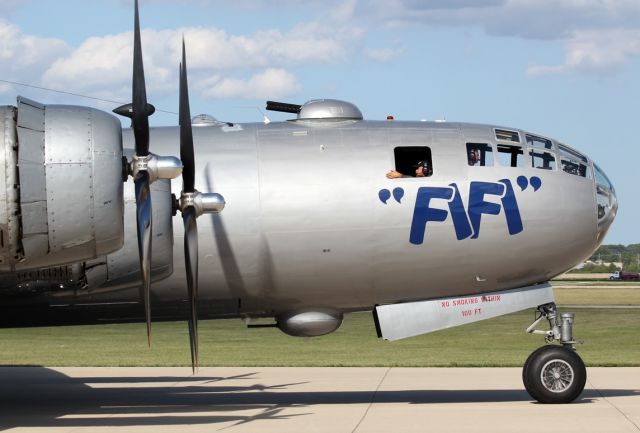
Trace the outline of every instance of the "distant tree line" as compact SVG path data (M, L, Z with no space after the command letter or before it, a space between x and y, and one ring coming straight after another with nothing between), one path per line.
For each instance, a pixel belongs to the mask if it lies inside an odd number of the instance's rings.
M619 270L612 262L622 262L622 269L631 272L640 272L640 244L631 244L627 246L621 245L601 245L598 249L588 260L594 263L587 263L583 268L572 271L582 273L604 273ZM608 264L596 264L602 262Z

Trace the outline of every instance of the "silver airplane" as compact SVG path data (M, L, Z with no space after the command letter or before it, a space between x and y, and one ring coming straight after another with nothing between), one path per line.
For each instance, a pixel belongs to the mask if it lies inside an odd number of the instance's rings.
M591 255L602 241L617 213L615 190L603 171L586 154L550 138L516 128L449 122L366 121L355 104L336 100L314 100L301 105L269 101L266 109L291 113L290 121L265 123L229 123L190 114L184 44L180 73L180 127L149 128L148 118L155 109L147 102L140 44L140 28L136 1L132 103L113 111L131 118L133 127L123 129L115 116L91 108L42 104L20 97L15 106L1 106L3 147L0 173L0 327L146 321L150 340L152 307L154 320L188 319L193 367L198 361L197 320L236 317L255 327L254 318L273 318L273 326L293 336L319 336L336 330L348 312L373 311L372 324L382 339L395 340L531 308L537 309L538 318L526 332L543 335L548 344L531 353L523 368L523 382L530 396L543 403L567 403L577 398L585 387L586 369L574 346L572 313L558 313L549 281ZM174 154L180 144L180 158L157 156ZM549 329L536 329L546 319Z

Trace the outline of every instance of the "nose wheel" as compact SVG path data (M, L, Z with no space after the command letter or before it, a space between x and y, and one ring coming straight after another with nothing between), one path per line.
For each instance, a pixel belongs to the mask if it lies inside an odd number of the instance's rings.
M586 382L586 369L583 361L572 348L548 345L540 347L529 356L524 366L522 376L525 389L533 398L542 403L569 403L576 399L582 392Z
M539 316L527 330L528 333L545 335L545 340L549 343L559 341L562 345L550 345L541 347L534 351L527 359L524 365L522 375L524 386L530 396L542 403L569 403L576 399L582 392L586 383L586 366L574 349L573 328L574 315L570 313L564 314L559 319L555 303L549 303L538 307ZM546 331L535 330L535 327L544 319L548 319L550 330Z

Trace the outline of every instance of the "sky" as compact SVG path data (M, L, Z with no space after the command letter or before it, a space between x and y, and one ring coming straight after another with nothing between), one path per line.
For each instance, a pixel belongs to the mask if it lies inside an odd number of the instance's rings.
M622 244L640 243L639 151L636 130L640 92L640 0L326 0L322 2L305 0L140 0L143 47L148 99L160 110L150 120L152 126L177 125L178 97L178 71L182 36L186 41L192 114L207 113L221 120L236 122L262 121L264 113L273 121L289 118L281 113L263 112L266 99L301 104L310 99L329 98L347 100L357 105L367 119L438 120L484 123L520 128L562 141L586 153L606 172L616 189L620 205L618 216L604 243ZM0 103L10 105L18 94L42 102L93 106L107 111L131 99L133 0L0 0ZM11 81L112 101L106 102L7 83Z

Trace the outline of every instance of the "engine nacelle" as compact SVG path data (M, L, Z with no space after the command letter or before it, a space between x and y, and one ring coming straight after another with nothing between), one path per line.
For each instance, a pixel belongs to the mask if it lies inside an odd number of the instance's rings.
M343 313L338 311L327 309L306 309L302 310L291 311L281 314L276 317L278 328L285 333L292 336L305 337L321 336L333 332L339 328L343 319Z
M125 240L122 248L108 255L74 264L4 273L0 274L0 295L24 294L28 292L33 296L39 294L55 296L58 302L88 302L92 301L105 302L122 300L122 290L140 286L141 280L137 241L135 188L132 178L128 180L124 185L124 224ZM151 184L150 188L153 207L151 281L160 280L170 276L173 271L173 228L172 223L173 197L171 193L169 180L161 179ZM127 157L134 153L126 150Z
M17 107L0 107L0 132L2 136L0 155L0 271L11 271L47 267L80 262L113 252L122 246L124 233L123 213L122 150L122 130L119 121L112 115L87 107L51 105L46 106L23 98L18 98Z

